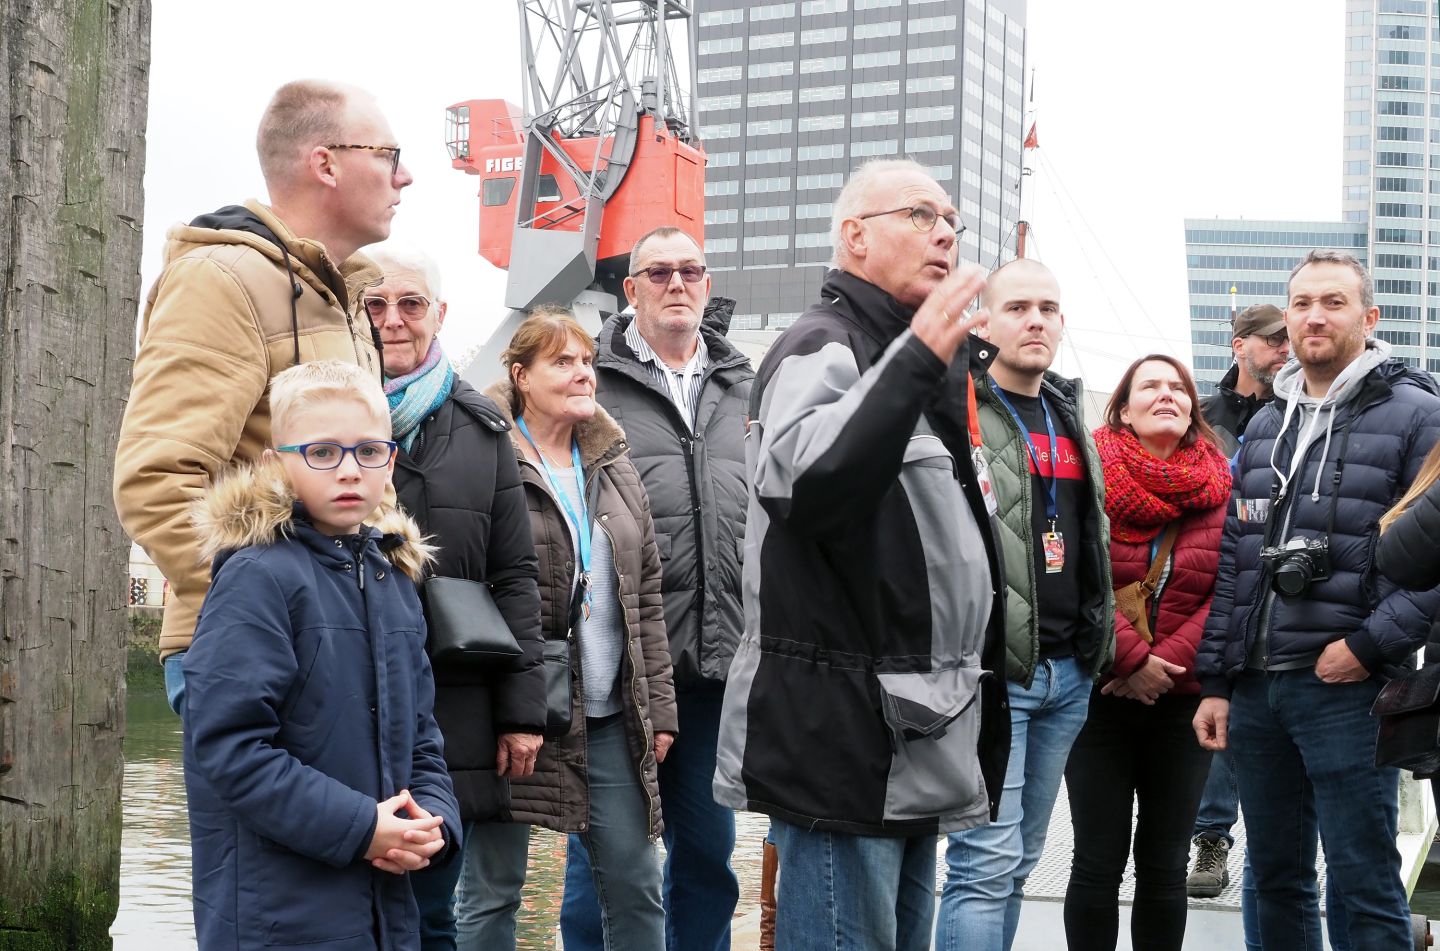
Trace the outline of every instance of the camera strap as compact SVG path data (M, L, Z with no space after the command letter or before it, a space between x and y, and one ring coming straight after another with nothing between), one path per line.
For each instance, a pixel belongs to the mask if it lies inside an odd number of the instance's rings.
M1331 501L1327 518L1325 541L1328 546L1334 532L1339 496L1339 492L1350 433L1350 428L1355 418L1355 413L1342 424L1340 445L1332 477ZM1277 537L1282 520L1280 500L1281 482L1277 471L1272 482L1271 501L1265 527L1263 547L1274 547L1277 543ZM1299 493L1286 500L1287 504L1292 503ZM1318 464L1324 466L1323 458Z

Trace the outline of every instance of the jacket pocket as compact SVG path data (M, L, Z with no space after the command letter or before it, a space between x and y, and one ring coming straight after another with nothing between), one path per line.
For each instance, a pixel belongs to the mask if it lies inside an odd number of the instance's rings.
M978 701L980 683L989 673L978 667L955 667L932 671L877 674L883 716L893 750L885 794L885 820L959 817L989 809L977 753L981 711Z
M895 618L908 619L930 631L929 652L937 665L949 667L973 662L982 650L993 604L993 584L985 536L958 482L956 461L937 436L922 433L912 436L906 447L900 479L911 524L892 527L893 538L903 538L900 532L912 533L910 542L891 547L904 562L893 567L905 580L888 583L894 591L885 607ZM886 646L892 654L927 653L913 643L903 642Z

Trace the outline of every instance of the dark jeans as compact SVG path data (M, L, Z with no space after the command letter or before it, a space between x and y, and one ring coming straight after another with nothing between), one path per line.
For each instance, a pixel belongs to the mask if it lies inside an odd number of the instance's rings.
M1225 839L1226 843L1233 846L1234 840L1231 831L1237 820L1239 808L1239 791L1231 757L1228 750L1212 754L1212 763L1197 814L1193 832L1195 836L1206 836Z
M1395 841L1398 822L1398 771L1373 766L1377 722L1368 712L1381 685L1373 680L1350 684L1326 684L1308 670L1243 674L1235 681L1229 714L1229 741L1238 777L1257 895L1257 921L1263 946L1319 951L1321 945L1315 865L1317 829L1326 849L1331 942L1336 948L1374 949L1409 947L1409 912Z
M1089 717L1074 746L1065 773L1074 831L1074 858L1063 911L1069 951L1115 951L1118 935L1118 892L1131 849L1133 808L1138 798L1138 816L1133 837L1136 883L1131 925L1132 946L1138 951L1179 951L1183 941L1187 908L1186 879L1191 833L1201 793L1208 775L1211 755L1199 747L1190 723L1200 700L1195 696L1161 696L1154 706L1101 694L1097 688L1091 699Z
M463 869L463 854L452 855L448 862L438 866L433 865L408 875L420 917L420 935L422 951L456 951L456 926L454 910L455 890ZM461 838L467 843L474 824L465 821Z
M714 802L712 791L723 687L682 689L676 695L680 734L658 771L666 852L663 893L666 916L666 944L668 951L729 951L731 922L738 899L738 880L730 864L736 836L734 811ZM588 855L580 836L570 836L561 918L568 950L597 951L602 947L600 917Z

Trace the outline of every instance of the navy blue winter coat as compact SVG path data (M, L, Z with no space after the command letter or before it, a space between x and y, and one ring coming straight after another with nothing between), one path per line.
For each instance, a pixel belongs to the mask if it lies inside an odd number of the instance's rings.
M1440 604L1440 592L1404 592L1375 569L1378 521L1413 480L1440 431L1440 400L1432 377L1389 359L1364 376L1354 397L1338 409L1328 450L1322 462L1323 438L1312 442L1287 504L1295 506L1292 536L1324 537L1333 493L1339 491L1334 532L1330 539L1331 579L1314 583L1305 596L1291 601L1274 597L1269 620L1268 658L1272 666L1315 658L1329 643L1342 638L1371 675L1389 678L1404 668L1424 641ZM1245 668L1271 586L1270 572L1261 566L1265 522L1236 517L1245 500L1269 500L1276 475L1270 464L1287 403L1279 397L1251 419L1239 455L1234 497L1225 525L1214 599L1196 664L1203 695L1229 697L1231 680ZM1293 418L1275 453L1275 463L1288 471L1298 428ZM1345 450L1339 489L1333 487L1337 457ZM1322 468L1318 501L1312 500L1318 466ZM1348 422L1348 446L1343 431Z
M418 913L407 878L377 870L364 860L377 820L377 804L407 788L422 808L443 818L446 847L432 862L458 854L460 821L432 710L434 689L426 653L421 607L411 579L426 560L413 521L395 511L377 523L397 534L366 526L357 537L329 538L311 527L277 471L245 470L217 484L197 510L195 521L207 553L215 553L212 582L185 663L184 759L190 818L196 935L202 951L302 947L308 951L419 949Z

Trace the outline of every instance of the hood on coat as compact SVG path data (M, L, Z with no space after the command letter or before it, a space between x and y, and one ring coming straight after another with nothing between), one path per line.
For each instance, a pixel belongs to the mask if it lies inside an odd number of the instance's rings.
M246 244L285 267L293 290L291 301L292 334L294 339L294 363L300 363L297 301L303 294L302 280L331 304L353 315L351 307L365 288L378 284L382 277L378 266L362 255L354 254L341 265L333 262L320 242L297 236L265 205L251 199L243 205L229 205L196 217L187 225L177 225L168 232L164 257L167 264L196 247L219 244ZM376 350L382 355L378 330L366 318Z
M218 476L204 495L192 504L191 521L201 545L201 558L207 563L222 553L256 545L272 544L292 534L297 498L278 461L273 459L229 469ZM381 535L380 548L395 567L418 583L434 558L435 547L425 543L417 524L398 507L384 503L364 523Z
M194 248L210 245L241 244L254 248L283 267L286 262L286 254L290 255L292 272L330 302L346 308L348 300L339 262L333 262L321 242L295 235L268 207L251 199L243 205L226 206L196 218L189 225L176 225L168 231L165 252L166 265Z
M596 415L589 420L575 424L574 437L579 444L582 465L587 468L604 458L622 453L628 449L623 431L610 414L596 402ZM489 397L497 404L511 428L511 438L519 452L520 441L525 438L519 431L512 411L514 391L513 383L508 380L500 380L486 389L484 395Z
M1302 468L1309 446L1320 437L1321 418L1325 416L1321 460L1327 456L1338 409L1355 398L1361 390L1363 381L1370 372L1386 362L1391 352L1390 343L1372 337L1366 340L1363 352L1341 371L1331 384L1325 396L1316 399L1305 393L1303 369L1298 360L1290 360L1276 375L1273 386L1276 396L1284 402L1282 424L1272 447L1270 463L1280 481L1280 493L1282 497L1288 492L1291 482ZM1293 417L1297 420L1298 432L1288 471L1283 471L1276 463L1276 454ZM1312 499L1318 502L1323 466L1317 466L1315 483L1311 493Z

